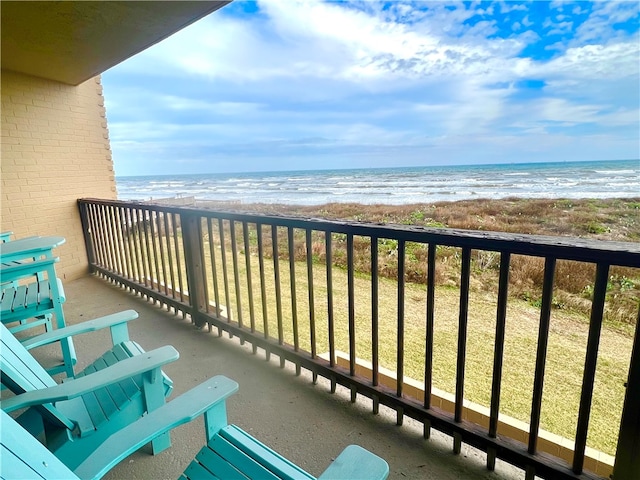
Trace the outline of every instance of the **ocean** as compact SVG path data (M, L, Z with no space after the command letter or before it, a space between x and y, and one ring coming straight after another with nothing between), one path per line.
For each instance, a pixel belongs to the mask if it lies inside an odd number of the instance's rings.
M395 205L484 198L495 199L510 197L533 198L624 198L640 196L640 160L542 163L390 168L290 171L225 174L155 175L116 178L119 200L145 200L183 197L239 203L274 203L304 205L319 205L332 202Z

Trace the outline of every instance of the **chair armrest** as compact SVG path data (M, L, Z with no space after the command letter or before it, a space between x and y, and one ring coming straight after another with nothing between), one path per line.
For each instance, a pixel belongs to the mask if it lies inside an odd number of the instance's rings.
M26 270L31 270L35 272L42 270L42 267L48 267L48 266L59 262L59 257L55 257L53 258L47 258L31 261L14 262L4 263L0 264L0 271L3 275L7 272L14 272Z
M215 376L169 402L149 413L145 416L112 435L76 468L74 473L81 479L99 479L122 460L156 437L178 426L189 422L223 402L238 390L238 383L224 376Z
M165 346L160 348L126 359L89 375L84 376L47 388L26 392L7 399L0 401L0 408L8 413L19 409L39 405L72 399L90 392L102 387L110 385L143 373L152 371L178 359L180 354L171 346Z
M39 335L30 338L22 342L22 345L28 350L53 343L62 339L96 331L109 327L113 330L116 326L124 324L124 335L120 334L119 338L113 338L114 344L128 340L128 335L126 332L126 323L138 318L138 313L132 309L124 311L87 321L74 325L58 329ZM115 333L112 332L112 338Z
M58 262L59 262L59 257L31 261L27 261L16 263L10 263L0 264L0 281L4 283L16 280L45 271L51 266ZM2 258L0 255L0 261Z
M357 445L348 445L342 452L322 474L317 480L339 480L343 479L360 480L382 480L386 479L389 473L389 467L386 461L376 455Z

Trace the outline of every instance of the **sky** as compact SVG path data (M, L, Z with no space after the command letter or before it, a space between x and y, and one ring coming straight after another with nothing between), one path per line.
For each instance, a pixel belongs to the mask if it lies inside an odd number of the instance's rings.
M558 161L577 161L640 158L640 1L575 2L565 1L498 2L380 1L327 2L319 0L235 1L156 45L108 70L102 77L116 175L207 173Z

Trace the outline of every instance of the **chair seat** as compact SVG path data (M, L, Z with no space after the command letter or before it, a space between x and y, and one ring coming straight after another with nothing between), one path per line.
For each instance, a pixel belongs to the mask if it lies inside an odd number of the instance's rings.
M258 478L268 480L284 479L295 480L306 479L313 480L314 477L251 436L235 425L227 425L218 432L205 447L203 447L185 471L184 476L189 479L204 478L212 478L245 480L249 478Z
M66 299L64 293L62 282L59 278L56 278L57 294L55 299L49 280L44 280L30 283L26 285L12 286L3 289L0 304L0 314L2 318L2 323L6 324L26 319L43 315L54 309L56 302L64 303Z
M136 401L139 396L143 394L143 379L141 374L127 379L120 382L98 389L91 393L75 399L56 403L56 408L65 413L76 422L81 436L90 434L112 419L113 415L119 415L121 411L125 409L130 402ZM128 358L146 353L140 345L133 341L127 341L114 346L81 372L74 377L79 378L106 368ZM172 380L162 372L165 397L169 396L173 388Z
M280 480L316 480L313 476L262 443L232 423L220 429L211 438L206 446L202 448L180 478L193 479L208 479L243 480L249 479ZM356 445L347 446L328 468L320 475L319 480L383 480L387 478L389 471L388 465L383 459L361 447Z

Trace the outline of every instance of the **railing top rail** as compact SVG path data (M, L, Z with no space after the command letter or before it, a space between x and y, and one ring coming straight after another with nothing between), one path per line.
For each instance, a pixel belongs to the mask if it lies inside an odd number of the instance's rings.
M85 198L77 201L81 203L89 203L122 207L132 207L150 209L155 211L224 219L244 222L365 236L460 247L469 247L473 249L504 252L541 257L553 257L559 259L633 267L640 267L640 243L605 241L572 237L560 237L484 231L415 226L408 225L364 223L279 215L268 215L256 213L246 213L190 207L160 205L147 202L138 202Z

